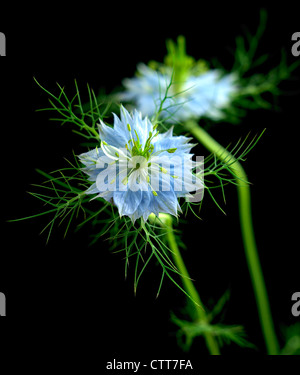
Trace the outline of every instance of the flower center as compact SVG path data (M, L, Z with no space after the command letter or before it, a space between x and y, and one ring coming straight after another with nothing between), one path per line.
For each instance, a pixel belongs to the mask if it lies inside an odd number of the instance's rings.
M185 38L183 36L179 36L177 40L177 44L170 40L167 41L167 49L168 53L165 57L164 61L165 65L173 69L173 83L171 89L174 94L184 93L185 89L184 84L189 76L198 76L202 74L208 70L208 65L204 60L200 60L196 61L193 57L189 56L186 52Z
M101 143L101 148L106 156L112 159L111 165L119 163L119 170L118 175L125 175L121 182L126 186L130 181L130 185L135 184L142 186L149 186L154 196L158 195L151 183L152 173L157 181L159 173L169 174L171 178L176 178L178 176L170 175L166 169L160 165L160 162L157 162L156 157L163 152L174 153L178 148L172 148L161 150L154 152L154 145L150 142L160 133L156 130L158 125L156 124L150 132L144 144L140 140L139 136L136 130L134 129L135 138L133 135L130 124L127 124L127 128L129 132L130 138L125 145L125 149L119 149L102 140ZM111 183L114 183L116 179L113 179ZM149 170L151 166L153 169Z
M137 132L134 129L135 138L132 133L130 124L127 124L127 128L129 132L130 136L130 140L126 143L125 147L130 153L132 157L135 156L142 156L148 160L153 152L154 148L153 144L151 142L159 133L159 131L156 131L157 125L154 126L152 131L149 132L148 137L144 145L141 142Z

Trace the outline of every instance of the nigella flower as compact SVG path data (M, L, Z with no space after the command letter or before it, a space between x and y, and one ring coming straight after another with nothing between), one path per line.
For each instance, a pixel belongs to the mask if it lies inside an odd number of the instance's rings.
M172 82L172 68L165 66L163 71L157 71L142 63L137 66L137 77L129 78L123 80L125 91L120 94L120 99L124 101L133 101L137 107L144 115L151 116L157 111L169 87L168 94L163 106L164 111L160 114L167 120L182 122L191 119L198 119L202 117L206 117L215 120L220 120L224 115L222 110L228 107L232 101L232 97L238 90L236 75L232 74L222 75L218 69L208 70L199 75L189 74L186 78L184 82Z
M145 221L152 212L158 217L160 213L168 213L176 216L180 209L178 198L191 196L190 192L200 190L203 186L200 179L192 173L195 166L190 152L193 145L189 143L190 138L183 136L173 136L172 127L165 133L158 133L157 126L152 124L148 118L143 119L141 113L136 110L131 114L121 105L121 117L114 115L114 127L106 126L101 120L99 127L100 147L79 155L81 162L86 166L82 169L89 175L88 179L93 182L85 194L97 194L94 198L101 197L117 206L120 216L127 215L134 221L142 217Z

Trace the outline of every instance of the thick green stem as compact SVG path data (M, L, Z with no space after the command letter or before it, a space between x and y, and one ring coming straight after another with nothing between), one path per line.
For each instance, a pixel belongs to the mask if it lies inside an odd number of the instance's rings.
M178 246L174 234L172 222L173 220L171 216L167 214L160 214L159 217L161 221L166 227L166 236L173 258L175 264L181 276L182 282L186 291L191 298L196 304L194 305L198 320L204 323L208 323L206 314L205 310L201 307L202 303L199 295L190 277L182 257ZM214 336L209 332L205 332L204 336L208 350L213 355L220 355L218 344Z
M235 179L237 186L240 220L242 236L249 270L251 278L257 305L260 322L266 345L268 354L275 355L279 353L279 347L275 332L267 293L263 275L257 250L254 232L252 222L250 189L246 173L241 165L225 148L220 145L203 129L196 122L190 121L186 123L186 129L205 147L210 151L215 154L218 159L223 161L230 160L230 169Z

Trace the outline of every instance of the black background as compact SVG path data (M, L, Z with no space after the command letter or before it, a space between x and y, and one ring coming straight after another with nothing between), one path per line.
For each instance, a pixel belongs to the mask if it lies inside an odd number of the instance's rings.
M35 109L47 106L47 97L33 81L33 77L52 92L57 82L73 94L75 78L83 93L87 82L96 90L104 86L108 93L120 84L123 78L133 76L137 62L161 61L165 54L165 39L186 35L188 53L196 58L210 59L215 57L229 69L233 61L227 47L233 48L235 37L241 34L244 25L254 32L258 24L260 7L246 3L237 7L229 4L222 8L215 3L210 6L174 4L162 9L162 4L150 3L144 7L129 5L73 10L72 16L50 8L39 9L40 17L14 19L14 28L1 13L1 27L7 38L7 57L0 60L1 130L2 159L1 188L2 241L0 260L0 289L7 297L7 316L5 324L8 336L25 346L29 337L40 349L50 341L55 353L64 355L67 348L82 349L86 348L104 364L113 358L129 360L147 358L202 358L206 350L200 338L186 355L176 345L175 327L169 323L170 310L176 312L184 305L185 297L167 279L158 299L155 298L160 276L153 265L145 273L135 297L133 291L133 270L130 270L128 279L124 281L124 262L120 254L110 254L107 242L100 241L92 247L87 246L89 237L88 228L63 238L63 229L57 228L47 246L45 235L38 234L47 222L47 217L10 224L6 220L31 215L42 209L40 203L26 193L32 184L42 181L34 168L50 171L61 167L73 148L77 154L83 150L78 145L81 140L67 128L48 121L48 113L36 113ZM244 165L252 184L253 216L256 237L277 333L281 338L281 326L296 323L297 319L291 315L291 295L300 289L298 231L299 193L298 138L299 130L299 68L295 74L298 79L284 84L285 94L279 97L280 111L257 110L250 112L240 125L220 124L212 127L211 133L223 146L242 138L250 131L253 135L266 128L264 136L248 157ZM230 287L231 295L224 319L225 324L244 324L250 340L258 346L258 351L242 350L233 344L223 349L224 354L247 354L257 356L265 352L239 230L236 191L233 186L226 189L226 217L208 200L203 206L201 222L191 216L183 231L183 239L188 248L183 256L205 304L216 300ZM291 35L299 29L299 16L287 3L285 7L268 7L267 29L261 42L259 52L270 53L269 68L279 63L281 48L285 50L289 63L297 61L291 54Z

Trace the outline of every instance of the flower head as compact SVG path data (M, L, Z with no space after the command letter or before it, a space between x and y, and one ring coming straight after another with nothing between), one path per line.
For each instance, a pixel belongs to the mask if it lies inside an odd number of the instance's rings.
M237 92L237 87L236 82L237 78L235 74L222 75L221 70L208 70L208 64L203 60L196 61L193 57L186 54L185 39L182 35L177 38L177 44L171 40L167 40L167 54L164 60L164 64L151 61L148 66L140 63L137 67L137 76L133 78L124 80L123 83L125 90L120 96L120 100L133 101L144 115L151 116L159 109L166 122L169 120L178 122L205 117L215 120L221 119L225 114L221 111L228 106L232 100L231 95ZM162 102L164 108L160 108Z
M220 70L209 70L199 75L188 75L183 82L172 81L173 77L172 69L167 67L161 72L155 70L143 64L139 64L137 68L138 74L136 77L130 78L123 80L125 90L120 96L123 101L133 101L137 107L144 115L151 116L157 111L163 99L165 100L161 115L168 120L180 122L193 118L198 119L202 117L206 117L215 120L220 120L224 115L222 110L229 106L232 100L232 95L237 92L236 78L234 74L222 75ZM163 97L169 87L168 98Z
M101 197L117 206L120 216L127 215L134 221L142 216L145 221L152 212L157 216L161 213L168 213L176 216L179 209L178 197L190 196L190 192L195 191L202 187L201 180L192 173L195 166L190 151L193 145L188 143L190 139L184 136L174 136L172 127L165 133L159 133L157 126L152 124L147 117L143 119L141 113L135 110L131 115L122 105L120 118L114 114L114 127L106 126L101 120L99 127L100 147L80 155L80 160L86 166L82 169L88 174L89 178L93 183L85 193L90 194L97 194L96 197Z

